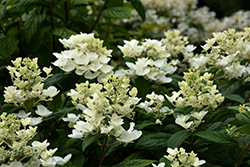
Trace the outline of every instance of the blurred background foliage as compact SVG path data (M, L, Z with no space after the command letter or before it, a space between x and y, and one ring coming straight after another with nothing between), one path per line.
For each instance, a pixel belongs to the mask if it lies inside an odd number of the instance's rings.
M229 16L234 13L238 11L239 10L250 10L250 1L248 0L199 0L199 4L197 4L201 7L203 6L207 6L211 9L209 10L216 12L217 17L220 18L221 18L225 16Z

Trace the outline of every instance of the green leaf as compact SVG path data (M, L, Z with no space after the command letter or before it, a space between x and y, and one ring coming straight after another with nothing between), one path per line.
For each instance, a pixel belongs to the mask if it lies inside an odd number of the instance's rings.
M105 9L102 14L104 17L116 19L125 19L125 18L129 19L131 15L132 9L125 7L113 7L111 8Z
M93 143L99 138L103 135L99 134L101 133L93 135L92 134L88 135L84 140L82 143L82 151L84 152L87 147Z
M77 156L73 162L73 164L77 167L82 167L85 161L85 156L84 155L80 155L78 156Z
M31 16L29 19L28 18L24 24L24 32L25 38L27 41L28 44L31 40L34 34L37 33L40 27L42 22L45 20L46 16L46 14L43 14L39 15Z
M145 21L146 17L145 11L146 12L145 8L141 2L140 0L131 0L131 3L132 5L138 13L142 19L142 21Z
M214 131L200 131L193 134L195 135L208 140L216 143L223 144L225 146L231 147L235 147L238 146L238 143L228 135L220 132Z
M5 104L1 106L1 111L2 113L5 112L9 114L10 114L21 109L23 109L23 107L21 106L16 106L13 104Z
M246 116L243 114L238 113L238 114L235 115L238 121L242 124L246 124L250 125L250 119Z
M34 5L38 5L42 3L44 0L20 0L19 4L17 6L18 9L29 7Z
M234 131L235 133L238 132L246 134L250 134L250 125L244 125L240 127L239 127Z
M227 95L232 94L236 92L241 88L242 84L239 80L235 79L231 79L230 81L223 85L218 87L220 91L224 96Z
M135 79L135 84L134 84L138 90L138 95L136 96L142 98L142 100L145 100L146 96L146 95L150 93L150 82L143 77L141 76Z
M47 106L48 110L55 111L62 107L62 93L61 92L59 93L54 97L53 96L53 100L49 102Z
M243 104L245 103L245 101L240 95L236 94L227 94L229 95L225 95L224 94L225 98L235 101L239 102Z
M0 38L0 55L5 56L3 57L8 57L13 54L13 53L16 49L18 44L18 40L14 37L13 36L7 37L8 36Z
M239 106L231 106L229 107L228 108L228 109L235 110L235 111L239 111Z
M159 163L164 162L165 164L165 166L163 167L171 167L171 160L170 162L167 158L163 157L159 160Z
M115 165L111 167L142 167L147 166L157 161L153 160L139 159L138 159L134 159L130 160L124 161L116 165Z
M174 134L168 139L167 143L167 147L174 148L172 149L179 147L188 137L192 135L192 133L186 130L182 130L180 131L179 131Z
M64 117L65 115L66 114L71 111L75 110L75 107L70 107L72 108L68 108L55 112L54 112L50 115L42 120L44 121L42 122L53 121L51 120L55 121Z
M137 61L135 59L131 57L125 57L127 56L123 57L126 62L130 62L135 63Z
M70 76L68 75L63 74L65 73L58 73L56 74L51 77L47 79L44 85L44 89L46 89L50 86L56 85L57 84L61 82Z
M66 149L67 148L79 141L79 139L68 139L65 145Z
M69 29L65 28L58 28L54 30L53 33L53 34L62 38L66 38L67 39L72 35L78 34L77 33Z
M144 121L140 124L138 124L134 127L138 130L140 130L148 126L155 125L157 124L153 121L151 120L147 120L145 121Z
M142 136L137 142L136 146L134 147L138 149L151 150L155 150L160 149L166 147L167 147L167 142L169 138L170 138L172 134L162 133L161 132L159 133L147 134Z
M71 3L76 2L86 4L86 5L90 3L86 0L71 0Z

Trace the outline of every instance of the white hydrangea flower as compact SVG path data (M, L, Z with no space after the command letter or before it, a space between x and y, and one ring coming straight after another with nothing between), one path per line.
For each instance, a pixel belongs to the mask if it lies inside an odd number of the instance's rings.
M35 112L40 116L45 117L51 114L52 114L52 112L48 110L45 106L41 105L39 105L38 104L37 109Z
M52 53L57 59L53 64L58 67L64 71L68 73L74 70L77 75L84 75L85 78L89 79L93 79L97 77L99 82L102 82L101 79L113 74L113 67L107 64L111 59L112 55L111 54L112 50L108 50L102 46L103 42L102 40L95 38L93 33L90 34L82 33L81 34L73 35L68 39L58 39L63 44L65 48L70 49L59 53Z
M186 129L189 129L193 123L193 121L186 122L189 120L190 116L191 115L177 115L177 119L176 117L175 123L181 126Z
M165 167L165 163L163 162L162 162L157 165L153 163L152 164L153 167Z
M142 131L134 130L135 123L131 122L130 123L130 127L127 131L123 129L125 128L121 127L120 128L119 132L118 130L116 136L120 136L117 138L116 139L121 142L128 143L132 142L137 139L142 135Z

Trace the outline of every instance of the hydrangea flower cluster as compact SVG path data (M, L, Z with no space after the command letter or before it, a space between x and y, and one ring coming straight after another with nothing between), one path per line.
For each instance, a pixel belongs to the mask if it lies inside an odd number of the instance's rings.
M176 107L180 108L184 108L188 106L191 106L195 109L190 113L192 114L184 115L177 115L176 123L180 125L186 129L190 129L189 128L193 131L195 127L199 126L199 125L202 121L203 117L209 112L205 110L209 107L215 109L218 105L224 101L224 98L220 92L216 89L216 85L213 85L213 81L210 80L212 74L208 73L206 73L202 76L200 76L200 72L198 71L196 72L194 71L184 72L184 77L183 77L186 81L178 82L180 89L178 92L172 92L173 95L171 97L166 95L167 99ZM192 121L186 122L190 119L191 115L194 119L194 121ZM203 110L199 112L198 111L202 109ZM205 107L207 108L205 109L203 109Z
M179 36L180 32L176 30L177 31L167 31L165 34L166 38L164 38L160 41L156 40L146 39L146 41L139 44L139 41L134 39L130 41L125 41L125 46L118 46L124 55L124 57L134 58L135 62L126 62L126 64L129 68L129 70L119 70L115 72L120 76L128 75L129 76L134 75L138 76L142 76L146 79L155 81L159 83L168 83L172 81L171 77L166 77L166 75L174 73L177 69L177 67L180 63L177 57L181 54L186 57L193 55L193 50L196 48L192 45L187 45L188 41L186 37Z
M19 57L14 61L12 61L14 67L10 66L6 67L9 71L11 78L13 82L13 86L11 86L5 87L4 96L6 104L7 103L13 103L16 105L21 105L23 106L25 101L33 99L36 103L40 101L50 101L60 92L53 86L51 86L46 89L42 88L44 87L44 83L43 83L46 79L52 75L50 73L52 69L51 67L47 68L48 67L44 67L43 70L46 74L46 78L39 75L42 73L37 64L38 58L32 58L34 59L26 58L23 59Z
M125 77L119 77L116 75L112 76L109 76L108 79L103 79L103 84L89 84L88 81L80 84L76 84L76 90L72 89L68 94L72 99L72 103L79 109L84 113L78 116L71 114L67 117L62 119L65 121L69 121L74 128L72 132L68 137L75 138L81 138L86 136L91 133L94 134L100 132L103 134L114 135L118 141L128 143L140 137L142 133L141 131L134 130L135 123L131 122L130 127L127 131L121 126L124 124L123 117L126 117L132 119L133 117L133 110L136 105L140 100L140 99L136 97L137 93L137 89L135 88L129 89L129 84L130 80Z
M187 167L199 167L199 166L204 164L207 162L204 160L199 160L199 159L196 154L192 151L190 152L192 153L187 153L185 149L181 148L178 151L178 148L173 149L169 148L167 149L168 155L166 156L167 155L163 156L168 159L168 160L172 162L171 165L173 167L178 167L182 166Z
M139 105L139 107L143 108L148 114L153 115L153 116L156 120L155 123L158 124L162 125L162 121L166 118L167 115L173 114L173 109L169 109L167 106L163 106L164 98L164 96L162 95L158 95L153 92L151 94L147 94L146 97L148 100L149 101L141 102Z
M48 150L47 147L51 144L46 141L41 142L37 141L33 141L30 146L30 142L35 135L36 135L36 131L37 127L27 126L29 122L29 119L19 119L12 114L7 115L7 113L2 113L0 117L0 161L1 167L11 167L15 166L22 167L39 167L40 165L53 167L57 165L64 165L71 157L71 153L64 158L52 155L57 151L57 148L52 149Z
M246 27L244 32L238 32L234 29L230 29L227 31L217 33L213 33L213 38L207 40L205 45L202 46L204 52L207 52L204 54L198 55L194 58L190 58L189 61L196 69L200 69L209 70L213 68L221 68L227 77L232 78L239 78L243 77L245 82L250 80L250 69L249 64L250 42L249 38L250 32L250 27Z
M81 34L73 35L68 39L58 39L68 50L63 51L60 53L52 53L57 59L53 64L61 69L66 72L70 72L74 70L77 75L84 75L85 78L89 79L93 79L97 77L99 82L101 82L101 79L113 74L113 67L108 64L112 56L111 54L112 50L107 50L106 47L103 47L103 41L99 39L95 38L93 33L90 34L82 33Z

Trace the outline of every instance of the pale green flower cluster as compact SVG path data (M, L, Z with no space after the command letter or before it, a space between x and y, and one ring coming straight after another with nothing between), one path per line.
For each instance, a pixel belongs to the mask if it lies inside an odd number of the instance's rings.
M7 115L7 113L2 113L0 117L0 164L2 164L0 167L37 167L44 166L55 167L57 163L57 165L64 165L71 157L71 153L64 158L52 155L57 151L57 148L48 150L49 143L45 140L45 142L33 141L30 146L30 142L35 135L36 135L36 131L37 127L27 126L30 120L29 118L23 119L19 119L12 114Z
M52 69L50 66L50 68L44 67L43 70L46 74L46 78L39 75L42 73L37 64L38 58L32 58L34 59L26 58L23 59L19 57L14 61L12 61L14 67L10 66L6 67L9 71L11 78L13 82L13 86L11 86L5 87L4 96L6 104L7 103L13 103L16 105L24 105L25 100L34 100L35 102L42 101L50 101L60 92L53 86L51 86L46 89L42 88L44 87L44 83L43 82L52 75L50 73Z
M180 88L181 89L177 92L174 91L172 96L170 97L166 95L167 99L176 107L180 108L184 108L187 106L191 106L197 109L202 109L200 108L206 107L217 108L220 103L224 101L224 97L219 92L216 87L218 86L214 85L212 80L210 80L212 74L210 73L206 73L201 76L200 75L200 71L190 71L188 72L184 72L184 77L185 81L178 82Z
M143 102L140 103L139 106L140 107L144 109L148 114L153 115L153 116L156 120L155 123L158 124L162 125L162 120L164 120L165 119L167 115L173 114L173 109L169 109L167 106L163 106L164 98L164 96L162 95L158 95L153 92L150 94L148 94L146 95L147 101Z
M240 105L239 109L239 113L246 115L250 120L250 107L245 105L245 104L241 105Z
M113 67L108 64L112 56L111 54L112 50L107 50L106 47L103 47L103 41L97 38L95 38L93 33L90 34L82 33L81 34L73 35L68 39L58 39L68 50L63 51L60 53L53 53L57 60L53 64L61 69L66 72L70 72L74 70L77 75L84 75L85 78L89 79L93 79L97 77L99 82L101 82L101 79L113 74Z
M198 55L194 58L190 58L189 61L192 66L197 69L209 70L213 68L218 68L222 69L226 76L230 78L243 78L245 82L250 81L250 69L249 65L250 53L250 28L248 27L242 32L238 32L234 29L230 29L227 31L217 33L213 33L213 38L206 40L206 44L202 46L204 54Z
M169 148L167 150L168 154L167 156L165 155L164 157L171 161L171 167L193 167L199 167L199 166L204 164L207 162L204 160L199 160L199 159L196 154L192 151L190 152L192 153L187 153L185 149L181 148L178 151L178 148L173 149Z
M192 106L194 109L190 114L184 115L177 115L175 122L180 125L186 129L191 129L191 131L194 131L196 127L198 127L202 121L203 117L209 112L205 110L210 107L214 109L218 107L218 105L224 101L224 97L219 92L216 88L216 85L213 85L213 81L210 80L212 74L208 73L206 73L202 76L200 76L200 72L199 71L195 72L195 71L184 72L184 77L185 81L179 82L178 82L180 89L178 92L172 92L173 95L171 97L166 95L167 99L176 107L180 108L184 108L188 106ZM195 119L192 121L186 122L191 118ZM206 109L204 109L202 108L206 107Z
M72 103L79 109L84 113L79 116L72 114L68 114L67 117L62 120L71 122L69 125L74 127L72 134L69 135L69 137L74 138L80 138L84 137L89 134L94 134L100 132L104 134L110 135L114 135L118 141L128 143L140 137L142 133L141 131L134 130L135 123L131 122L130 127L127 131L121 126L124 124L123 117L126 117L132 119L133 117L133 110L137 104L141 100L136 97L137 93L137 89L135 88L129 89L130 85L129 84L130 80L125 77L119 77L116 75L112 76L109 76L108 79L103 79L103 84L89 84L89 82L82 83L76 85L76 90L72 89L68 94L72 99Z
M123 75L132 76L130 75L142 76L146 79L155 81L159 83L168 83L172 81L171 77L166 77L166 75L174 73L177 69L178 65L180 65L180 61L178 59L180 54L184 56L184 57L188 57L193 55L193 50L196 48L192 45L187 45L189 40L185 37L179 36L180 32L176 30L177 31L168 31L164 33L166 37L161 40L154 40L148 39L144 42L138 43L140 42L134 39L130 41L125 41L125 46L118 46L122 52L125 57L129 57L135 60L135 62L126 62L126 64L129 68L129 70L119 70L115 72L120 76L125 76Z

